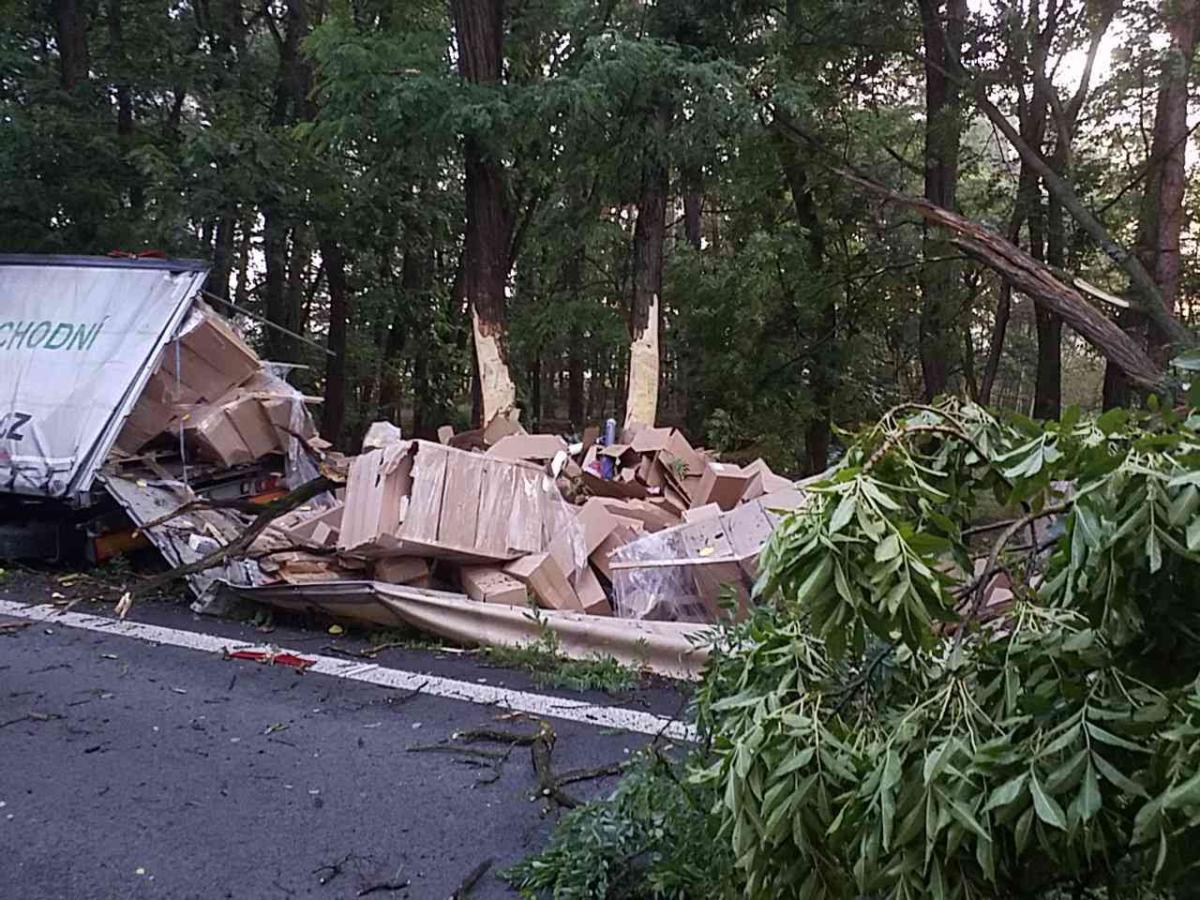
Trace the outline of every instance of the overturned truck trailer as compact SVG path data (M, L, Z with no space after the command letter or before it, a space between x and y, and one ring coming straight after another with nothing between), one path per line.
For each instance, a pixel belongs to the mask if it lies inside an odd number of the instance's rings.
M265 397L285 405L283 425L291 426L299 395L266 368L228 325L198 300L208 267L188 260L0 255L0 558L64 558L82 554L97 560L133 547L139 539L127 525L126 512L138 523L137 508L173 508L196 496L254 495L276 489L283 474L291 441L284 429L271 429ZM259 416L257 424L244 414L235 421L225 412L233 391L245 394L249 386L257 389L261 409L238 405ZM237 532L237 521L205 523L208 534ZM175 551L156 540L172 564L196 553L189 548ZM255 440L253 452L236 431L239 423Z

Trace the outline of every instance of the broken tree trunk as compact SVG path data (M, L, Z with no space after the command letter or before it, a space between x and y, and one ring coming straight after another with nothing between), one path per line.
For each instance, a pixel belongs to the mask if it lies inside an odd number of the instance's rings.
M871 180L839 167L830 167L839 176L880 197L914 210L927 222L948 229L957 235L954 244L1007 279L1015 289L1040 302L1060 317L1103 355L1126 372L1132 381L1147 389L1157 388L1162 380L1162 371L1137 342L1091 304L1074 288L1062 282L1048 266L987 228L925 200L895 192Z
M660 364L659 348L660 304L663 275L663 246L665 235L666 196L668 187L668 171L656 148L650 148L644 167L633 244L634 259L633 292L630 326L630 355L625 425L637 424L654 425L657 412ZM654 113L654 128L663 140L670 125L671 111L661 103Z
M479 381L482 423L514 408L517 394L508 366L506 347L506 290L514 219L506 202L506 179L503 165L477 135L468 134L464 140L466 213L464 248L464 287L470 311ZM458 47L459 71L465 80L475 85L494 86L500 82L502 67L504 0L453 0L451 5Z

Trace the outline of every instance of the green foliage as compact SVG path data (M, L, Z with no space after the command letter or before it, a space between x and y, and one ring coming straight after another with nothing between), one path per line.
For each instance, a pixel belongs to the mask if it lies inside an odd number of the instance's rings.
M1044 430L1028 422L1000 423L976 408L950 406L887 419L864 436L830 478L814 486L811 503L778 530L764 558L763 590L778 599L769 624L747 622L716 661L701 720L711 730L716 761L700 776L722 789L722 834L731 841L750 896L1045 896L1059 889L1145 893L1180 882L1194 864L1187 843L1200 818L1188 799L1200 660L1193 623L1199 559L1187 539L1200 528L1193 488L1198 444L1195 416L1112 414L1091 422L1073 413ZM1013 581L1015 604L994 624L980 628L961 530L981 497L994 495L1038 509L1069 505L1049 559L995 550ZM1119 891L1112 879L1133 880Z
M492 646L483 648L488 660L496 665L524 670L532 674L535 684L544 687L563 688L579 692L596 690L613 693L630 690L639 684L640 678L637 672L623 665L613 657L597 654L589 659L570 659L560 652L556 633L543 626L536 640L520 647Z
M504 876L527 897L549 895L561 900L589 900L593 898L662 898L681 897L732 898L737 894L728 887L732 858L715 833L716 822L709 813L715 798L710 787L682 782L677 763L652 751L641 752L611 797L574 810L562 819L547 849L507 871Z
M1196 498L1200 416L1165 410L1084 418L1075 410L1045 427L1020 419L1002 421L972 405L896 409L853 441L840 465L812 487L807 507L787 517L764 553L759 605L749 618L716 634L713 657L694 702L703 746L687 764L689 787L712 797L709 825L733 863L712 889L750 898L1187 897L1197 860L1190 846L1200 832L1200 647L1195 626L1200 512ZM1019 522L987 531L988 555L1012 580L1012 603L982 609L964 531L978 509L993 512L997 503L1018 510ZM585 852L586 832L576 828L560 833L549 851L522 866L526 886L552 891L569 882L566 862ZM645 826L646 813L608 801L587 813L631 833ZM692 825L677 814L664 826L661 853ZM638 889L589 896L661 896L644 880ZM706 896L687 886L677 896Z

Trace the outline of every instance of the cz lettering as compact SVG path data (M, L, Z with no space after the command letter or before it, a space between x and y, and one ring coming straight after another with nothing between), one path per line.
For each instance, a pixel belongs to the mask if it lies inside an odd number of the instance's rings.
M20 412L12 412L0 416L0 438L19 442L23 440L25 435L22 429L31 419L31 415Z

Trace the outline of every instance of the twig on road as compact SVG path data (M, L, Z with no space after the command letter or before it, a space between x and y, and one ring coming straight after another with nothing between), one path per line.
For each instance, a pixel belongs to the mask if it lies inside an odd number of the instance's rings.
M475 885L490 868L495 860L490 858L481 863L466 876L451 896L451 900L466 900L470 895Z

